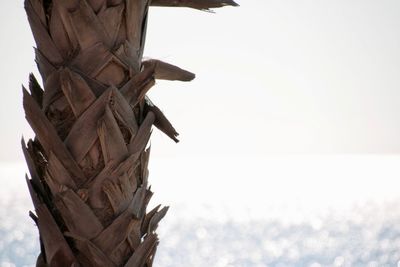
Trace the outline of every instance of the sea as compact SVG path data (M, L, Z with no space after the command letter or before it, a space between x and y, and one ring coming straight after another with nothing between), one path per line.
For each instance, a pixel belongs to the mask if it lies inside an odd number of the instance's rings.
M151 159L149 179L154 196L150 204L150 208L159 204L170 206L168 214L160 223L158 230L160 240L154 264L158 267L318 267L326 266L371 267L400 266L400 155L273 155L267 156L241 155L173 157L169 158L157 157ZM34 267L39 250L38 230L27 214L33 209L24 177L27 170L24 162L0 162L0 267Z

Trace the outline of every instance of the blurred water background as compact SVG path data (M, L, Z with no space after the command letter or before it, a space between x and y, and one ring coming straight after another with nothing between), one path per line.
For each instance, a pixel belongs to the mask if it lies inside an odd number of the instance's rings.
M169 158L155 157L150 166L150 180L155 194L150 206L160 203L171 206L169 213L161 223L158 231L161 240L156 257L155 266L164 267L205 266L216 267L307 266L311 267L326 266L382 267L398 266L400 258L400 190L398 181L400 176L400 156L380 155L304 155L278 156L251 158L230 157ZM27 213L32 207L24 180L25 165L21 162L0 164L0 267L33 266L38 252L38 232Z

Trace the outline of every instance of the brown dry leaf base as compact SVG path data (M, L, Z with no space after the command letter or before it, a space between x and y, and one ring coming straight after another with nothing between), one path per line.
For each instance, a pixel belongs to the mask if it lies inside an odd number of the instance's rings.
M30 76L29 91L23 88L23 103L27 119L37 137L22 144L31 178L26 177L36 214L29 213L39 228L41 251L36 266L64 267L77 266L105 266L148 267L152 265L158 241L155 231L159 222L167 214L168 207L157 207L146 214L146 209L152 195L148 183L148 165L150 149L146 148L154 125L175 141L178 134L162 112L145 95L155 83L155 79L190 81L196 76L192 73L170 64L157 60L142 61L149 6L184 6L203 10L236 4L229 0L25 0L25 7L36 44L36 61L44 84L44 91L34 76Z

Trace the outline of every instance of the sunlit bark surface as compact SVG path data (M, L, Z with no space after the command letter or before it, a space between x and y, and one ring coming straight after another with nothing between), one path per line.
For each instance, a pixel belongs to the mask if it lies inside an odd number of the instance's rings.
M194 79L194 74L173 65L157 60L142 61L149 5L166 6L184 6L203 10L228 5L237 5L233 1L223 0L170 0L66 0L25 0L25 7L36 44L36 61L42 78L43 90L34 76L30 76L29 90L23 89L23 103L27 119L35 133L35 138L26 142L22 139L22 145L31 176L26 178L36 212L30 214L38 227L40 235L41 253L38 258L37 266L127 266L131 267L152 266L158 240L155 231L159 222L166 214L168 207L157 207L150 211L146 209L152 195L148 183L148 164L150 150L147 146L153 124L177 143L177 132L159 109L145 95L158 79L188 81Z

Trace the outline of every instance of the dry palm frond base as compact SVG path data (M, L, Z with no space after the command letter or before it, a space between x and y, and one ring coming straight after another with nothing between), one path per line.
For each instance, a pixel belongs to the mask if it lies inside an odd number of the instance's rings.
M31 177L26 177L36 214L29 213L39 228L41 252L36 266L62 267L67 266L122 266L131 267L152 266L158 240L155 231L159 222L167 214L168 207L157 207L146 213L146 209L152 195L148 182L148 165L150 150L147 145L154 125L177 142L177 132L159 109L147 98L146 93L155 83L155 79L189 81L194 78L194 74L173 65L157 60L142 61L149 6L184 6L203 10L236 4L229 0L68 0L25 0L25 7L36 44L36 60L43 82L44 90L34 76L30 76L29 90L23 88L23 101L26 117L36 135L34 139L21 142Z

